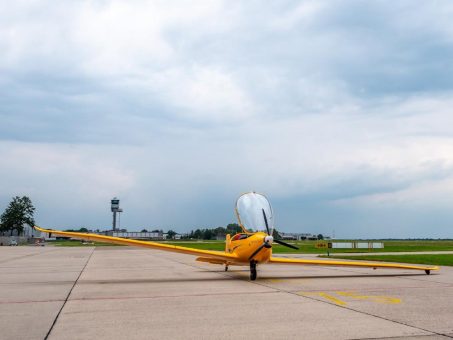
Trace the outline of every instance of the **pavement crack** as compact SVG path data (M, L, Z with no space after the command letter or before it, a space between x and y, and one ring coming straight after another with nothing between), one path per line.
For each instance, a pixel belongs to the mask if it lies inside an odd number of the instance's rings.
M369 316L373 317L393 323L401 325L415 329L421 331L430 333L426 335L436 335L445 337L449 338L453 338L453 336L426 329L419 327L406 323L400 321L394 320L367 312L362 311L346 306L342 305L338 305L330 302L321 300L314 297L307 296L301 295L296 292L284 290L276 287L274 287L259 281L253 281L242 279L242 281L247 282L251 284L257 285L271 289L276 292L284 293L293 295L298 297L303 298L322 303L327 304L334 307L346 309L360 314ZM222 272L211 270L201 267L196 264L189 264L189 263L172 259L169 257L163 256L169 261L200 269L207 272L213 272L222 276L240 280L240 278L234 276L227 272ZM341 270L345 269L336 268L334 269Z
M83 267L71 288L68 293L62 305L53 322L51 326L44 339L45 340L47 340L51 333L59 317L69 298L72 292L78 281L88 264L96 248L94 247L91 252L86 261Z
M263 286L269 288L273 288L283 293L285 293L312 300L315 301L331 305L332 306L345 309L365 315L371 316L383 320L402 325L409 327L426 332L431 333L431 335L438 335L450 338L453 338L452 336L434 331L415 326L410 324L380 316L371 313L358 310L344 305L340 305L336 304L326 301L318 299L317 298L304 295L297 294L296 292L290 291L285 290L273 287L270 287L266 284L260 282L254 281L249 281L250 283Z

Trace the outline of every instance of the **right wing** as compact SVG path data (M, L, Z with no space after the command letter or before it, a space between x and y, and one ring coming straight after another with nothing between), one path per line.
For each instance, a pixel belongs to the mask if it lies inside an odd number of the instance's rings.
M422 266L406 264L372 262L360 261L349 261L327 260L317 260L305 259L291 258L275 257L271 257L268 263L273 264L283 264L306 265L335 266L352 267L360 267L383 268L408 269L429 271L433 270L437 270L440 268L436 266Z
M233 262L239 259L236 255L218 251L202 250L186 247L177 246L148 241L142 241L130 239L108 236L89 233L72 232L68 232L56 230L44 229L34 226L35 229L42 232L52 234L71 237L86 240L133 246L137 246L155 249L172 252L201 256L205 258L216 260L223 260L223 262Z

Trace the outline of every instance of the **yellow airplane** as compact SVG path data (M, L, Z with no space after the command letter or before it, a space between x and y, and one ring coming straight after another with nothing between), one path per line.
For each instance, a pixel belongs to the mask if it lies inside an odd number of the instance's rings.
M311 260L305 259L272 257L272 243L277 243L287 247L299 249L295 246L273 238L274 215L270 203L264 195L253 192L242 194L237 200L235 210L242 232L235 234L232 238L228 233L226 237L225 252L217 251L203 250L148 241L142 241L88 233L72 232L44 229L35 226L36 229L42 232L86 240L150 248L155 249L198 256L197 261L224 265L227 272L229 265L250 266L250 280L257 280L257 264L270 264L334 266L355 267L386 268L421 270L428 274L433 270L438 270L438 266L421 266L401 264L376 263L372 262L354 261Z

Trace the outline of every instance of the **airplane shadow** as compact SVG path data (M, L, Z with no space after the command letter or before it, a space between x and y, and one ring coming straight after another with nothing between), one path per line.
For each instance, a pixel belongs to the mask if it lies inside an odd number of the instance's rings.
M173 283L182 282L180 283L189 282L211 282L220 281L235 280L235 277L230 277L224 276L226 277L210 278L201 278L203 277L195 278L175 278L171 277L167 278L155 278L133 279L116 279L94 280L80 280L76 283L79 285L105 284L134 284L151 283L149 284L156 283L168 283L175 282Z
M259 276L258 279L329 279L352 278L368 278L391 277L401 277L422 276L426 276L426 273L416 273L412 274L369 274L371 275L363 274L359 274L337 275L316 275L294 276Z
M96 280L82 279L78 281L77 285L109 284L120 284L165 283L204 282L210 282L236 280L245 281L249 281L248 270L232 270L225 273L222 269L222 271L217 271L201 272L204 273L224 273L225 275L213 278L214 277L206 277L186 278L182 277L154 278L130 279L112 279ZM330 279L353 278L405 277L427 276L423 273L415 273L409 274L358 274L336 275L309 275L299 276L295 275L291 276L266 275L258 276L257 281L273 279L278 279L282 280L289 279L298 279L302 280L313 279Z

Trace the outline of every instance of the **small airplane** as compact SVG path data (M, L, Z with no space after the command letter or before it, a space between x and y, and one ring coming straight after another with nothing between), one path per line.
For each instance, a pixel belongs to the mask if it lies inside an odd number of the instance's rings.
M421 270L428 274L433 270L438 270L438 266L420 266L414 265L381 263L358 261L316 260L307 259L272 257L272 244L276 243L290 248L299 249L293 245L273 238L274 216L272 208L268 200L264 195L254 192L248 192L240 196L236 202L235 210L242 232L234 235L226 234L225 252L217 251L203 250L148 241L143 241L88 233L72 232L45 229L35 226L37 230L42 232L86 240L133 246L137 246L198 256L197 261L223 265L226 272L230 266L250 266L250 280L257 280L257 265L265 264L304 265L332 266L382 268Z

